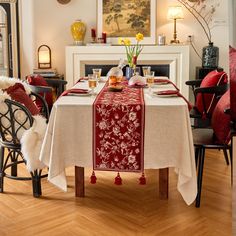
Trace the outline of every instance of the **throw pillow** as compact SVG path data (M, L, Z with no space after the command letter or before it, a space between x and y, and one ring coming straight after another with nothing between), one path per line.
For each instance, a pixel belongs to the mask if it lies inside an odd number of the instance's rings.
M39 114L39 110L35 105L33 101L31 99L27 94L24 87L21 83L15 83L15 85L11 86L7 89L5 91L10 95L11 99L12 99L22 104L26 107L27 107L29 111L30 111L32 115L36 115Z
M229 54L230 73L230 81L231 101L231 112L232 120L235 121L236 121L236 49L232 47L230 47Z
M29 75L28 77L27 75L27 80L30 85L37 86L48 86L48 84L44 78L42 76L38 75ZM49 108L51 108L53 104L53 95L51 91L50 93L46 93L45 96L43 95L45 94L41 93L39 94L43 97L45 97L46 102L47 102ZM42 108L42 104L40 100L38 99L36 99L36 104L40 109Z
M200 113L204 116L207 114L207 115L211 117L212 114L215 107L217 103L217 99L215 95L213 94L204 94L199 93L196 98L196 104L195 106ZM219 72L216 70L214 70L207 74L203 80L202 81L200 87L210 87L222 85L227 83L228 81L228 77L226 73L222 71L220 72ZM205 106L204 108L204 104L205 102Z
M230 115L224 113L225 109L229 108L230 106L230 90L228 90L220 99L217 104L213 113L212 118L212 128L213 128L216 139L216 143L223 144L228 144L228 143L230 140Z

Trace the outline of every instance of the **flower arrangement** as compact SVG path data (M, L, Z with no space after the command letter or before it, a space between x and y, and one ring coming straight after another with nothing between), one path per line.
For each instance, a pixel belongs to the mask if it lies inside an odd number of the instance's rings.
M178 0L178 2L179 2L191 13L201 26L206 36L209 43L212 43L212 36L211 31L210 24L212 21L213 14L215 13L217 6L218 8L220 4L218 1L213 4L209 5L207 5L206 0Z
M119 38L118 40L118 44L123 45L125 46L127 59L129 67L133 68L137 63L137 59L143 48L143 44L142 46L140 43L144 38L143 34L139 33L137 33L136 36L136 41L137 41L135 45L131 45L131 43L130 39L126 38Z

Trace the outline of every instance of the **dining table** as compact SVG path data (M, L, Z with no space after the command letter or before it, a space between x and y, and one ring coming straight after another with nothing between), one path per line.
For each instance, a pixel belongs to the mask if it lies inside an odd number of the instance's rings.
M154 84L151 93L148 88L143 88L145 107L144 151L144 169L159 169L159 197L162 199L168 199L168 174L169 168L174 168L177 175L177 189L183 198L187 205L192 204L196 198L197 192L196 167L195 163L193 139L189 114L188 106L186 102L182 97L174 96L159 96L155 93L158 91L177 89L171 84ZM48 180L63 191L67 191L67 183L65 169L68 167L75 166L75 188L76 196L84 197L84 168L93 168L93 161L92 157L93 153L93 104L96 98L107 82L107 78L103 77L96 88L96 95L86 94L69 94L66 96L62 96L54 103L43 142L40 155L40 159L48 168ZM75 84L73 88L88 89L88 81L82 80Z

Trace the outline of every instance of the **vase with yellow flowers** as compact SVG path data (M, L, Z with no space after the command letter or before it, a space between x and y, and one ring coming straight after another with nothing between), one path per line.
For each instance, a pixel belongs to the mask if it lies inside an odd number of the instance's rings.
M130 39L126 38L120 38L118 39L118 43L125 46L126 53L127 59L128 67L126 67L126 78L129 79L132 77L136 68L137 64L138 57L143 49L143 45L140 44L144 37L143 34L139 33L137 33L136 36L136 44L131 44L131 43Z

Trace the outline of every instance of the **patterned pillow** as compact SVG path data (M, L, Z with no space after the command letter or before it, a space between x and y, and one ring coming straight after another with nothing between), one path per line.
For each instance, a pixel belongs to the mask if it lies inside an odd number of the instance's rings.
M27 80L30 85L37 86L48 86L48 84L44 78L42 76L38 75L29 75L28 77L27 75ZM48 105L48 107L52 107L53 103L53 95L51 91L50 93L46 93L45 95L45 99ZM36 105L40 108L42 108L42 104L40 100L38 99L36 99ZM44 94L42 93L39 94L43 97L44 97Z
M215 95L213 94L204 94L199 93L197 96L196 100L196 104L195 106L200 113L204 116L205 111L206 108L206 113L211 116L217 103L217 99ZM209 87L221 85L226 84L228 81L228 77L226 73L222 71L220 72L219 72L216 70L214 70L207 74L203 80L202 81L200 87ZM205 103L205 110L204 108L204 101Z
M232 47L230 47L229 54L230 73L230 82L231 100L231 112L232 120L236 121L236 49Z
M216 139L216 143L223 144L228 144L228 143L230 140L230 115L224 113L224 110L230 107L230 90L228 90L220 99L217 104L214 110L212 117L212 128L213 128Z
M27 107L29 111L30 111L32 115L36 115L40 113L38 108L35 105L29 96L26 92L24 86L20 83L15 83L15 85L11 86L5 90L10 96L11 98L12 99L22 104L26 107Z

